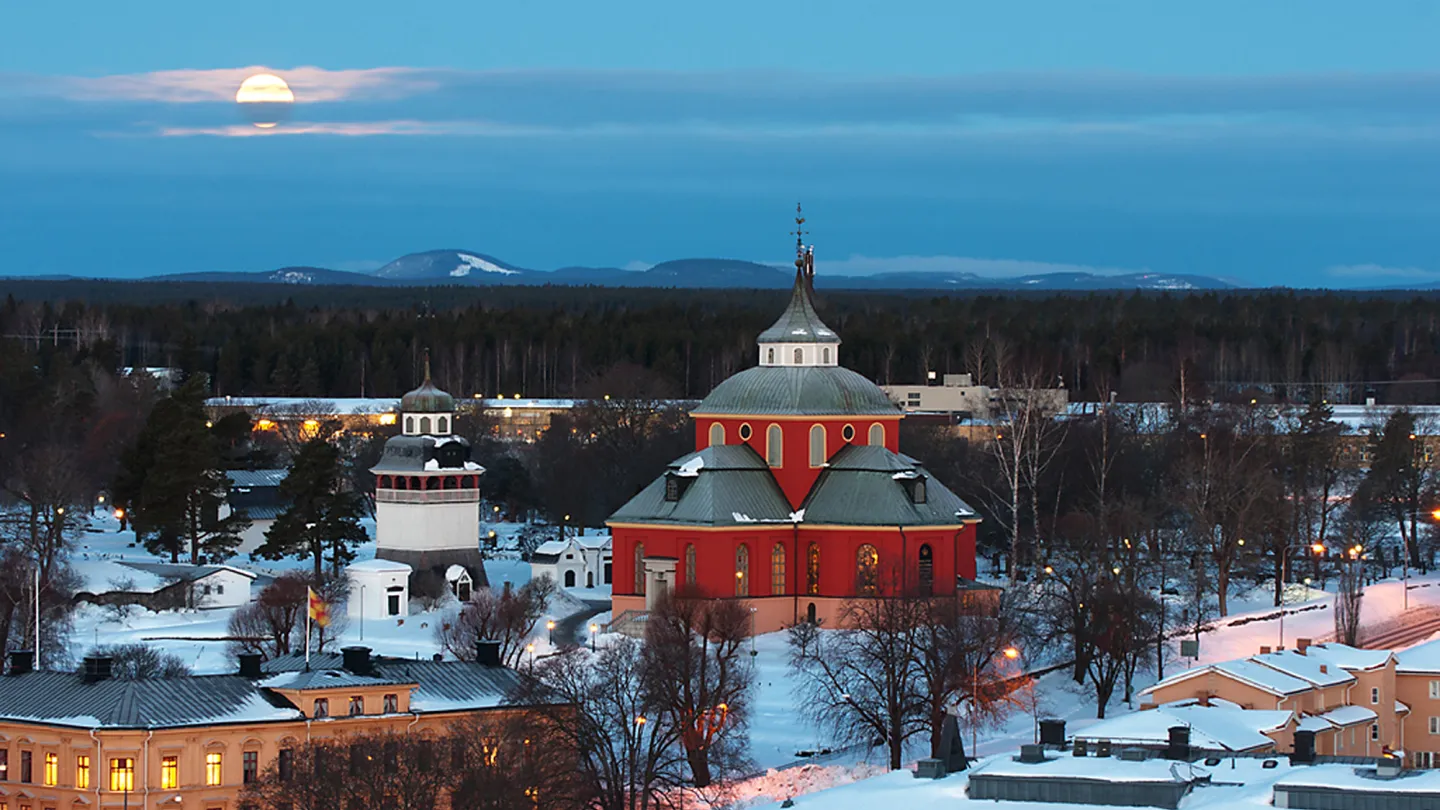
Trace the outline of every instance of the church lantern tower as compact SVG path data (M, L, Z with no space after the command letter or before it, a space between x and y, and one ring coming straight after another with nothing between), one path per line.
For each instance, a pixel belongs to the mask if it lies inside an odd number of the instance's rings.
M376 557L410 565L415 572L433 570L443 575L454 565L462 566L473 584L486 582L479 542L480 508L479 480L485 469L471 460L470 442L454 433L455 398L434 385L427 355L422 385L402 397L399 420L403 433L387 440L380 462L370 470L376 477Z

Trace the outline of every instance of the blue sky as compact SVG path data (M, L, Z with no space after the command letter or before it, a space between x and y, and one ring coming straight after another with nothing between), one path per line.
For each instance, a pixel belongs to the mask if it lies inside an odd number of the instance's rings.
M785 261L792 205L804 200L821 273L960 268L990 275L1072 268L1206 273L1262 285L1351 286L1440 282L1440 50L1440 5L1426 2L1204 3L1185 8L1155 2L731 2L726 4L417 2L147 3L12 3L0 8L0 274L63 273L123 276L202 270L266 270L294 263L363 270L410 251L462 246L540 270L575 264L632 267L692 255ZM288 79L298 99L286 123L264 133L250 126L231 99L241 79L264 68Z

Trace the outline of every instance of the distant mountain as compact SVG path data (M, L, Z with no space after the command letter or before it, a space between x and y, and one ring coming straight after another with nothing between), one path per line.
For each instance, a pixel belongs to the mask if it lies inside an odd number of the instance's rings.
M412 282L430 282L450 284L507 284L526 283L525 278L536 272L514 266L494 257L472 251L446 249L407 254L374 271L373 276L386 280Z
M273 271L248 272L236 271L216 271L174 274L150 277L143 280L154 281L214 282L225 283L266 283L300 285L359 285L372 286L384 284L384 280L365 274L314 267L297 266L281 268Z
M368 274L313 267L288 267L266 272L200 272L155 277L148 280L333 285L395 286L586 285L617 287L730 288L739 289L786 289L793 280L793 268L734 259L692 258L664 261L640 272L610 267L571 266L551 271L528 270L487 254L468 250L448 249L407 254ZM863 276L825 275L822 269L815 282L822 289L899 290L1001 290L1080 291L1125 289L1171 291L1234 289L1242 285L1212 277L1186 274L1140 273L1106 275L1082 272L1058 272L1006 278L988 277L966 272L885 272Z

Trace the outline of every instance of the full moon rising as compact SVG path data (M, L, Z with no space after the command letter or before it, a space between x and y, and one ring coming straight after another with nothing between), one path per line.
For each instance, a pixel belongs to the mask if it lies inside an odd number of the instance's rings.
M245 79L237 90L235 99L245 117L257 127L264 129L273 128L288 117L294 101L294 95L286 82L278 76L266 73L253 75Z

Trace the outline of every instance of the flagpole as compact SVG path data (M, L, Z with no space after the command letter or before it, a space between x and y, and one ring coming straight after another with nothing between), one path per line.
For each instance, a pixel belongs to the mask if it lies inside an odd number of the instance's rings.
M305 657L305 671L309 672L310 668L311 636L312 610L307 603L306 620Z

